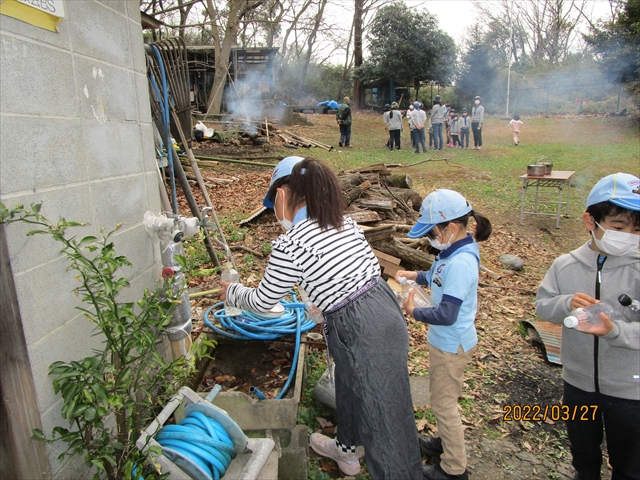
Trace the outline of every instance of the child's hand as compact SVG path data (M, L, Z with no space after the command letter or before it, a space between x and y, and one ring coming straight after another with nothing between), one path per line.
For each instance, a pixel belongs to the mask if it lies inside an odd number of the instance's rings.
M418 275L416 271L408 271L400 270L395 273L394 279L399 283L401 282L399 281L400 277L403 277L407 279L407 280L411 280L415 281L417 279L417 275Z
M600 301L586 294L578 292L573 296L571 300L570 305L571 310L578 308L582 308L590 306L590 305L600 303Z
M220 290L218 294L219 298L223 301L226 300L226 294L228 287L232 283L228 282L220 282Z
M591 335L602 336L606 335L613 330L614 326L613 322L610 319L605 313L600 313L600 317L603 321L603 323L599 325L590 325L582 331L584 332L582 333L593 334Z
M408 315L413 316L413 314L415 307L414 297L416 292L412 290L407 297L407 298L404 303L403 306L405 310Z

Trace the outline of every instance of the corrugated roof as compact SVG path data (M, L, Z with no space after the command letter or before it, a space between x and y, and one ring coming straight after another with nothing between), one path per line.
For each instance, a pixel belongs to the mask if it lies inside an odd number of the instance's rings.
M531 327L535 329L539 336L544 346L548 360L552 363L562 365L560 358L562 335L562 325L543 321L522 321L523 325L528 328ZM533 338L534 342L539 339Z

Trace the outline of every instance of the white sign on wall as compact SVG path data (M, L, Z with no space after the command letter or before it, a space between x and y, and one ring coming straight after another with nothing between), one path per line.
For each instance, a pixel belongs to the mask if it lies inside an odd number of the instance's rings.
M64 18L64 11L63 0L17 0L18 2L29 6L54 16Z

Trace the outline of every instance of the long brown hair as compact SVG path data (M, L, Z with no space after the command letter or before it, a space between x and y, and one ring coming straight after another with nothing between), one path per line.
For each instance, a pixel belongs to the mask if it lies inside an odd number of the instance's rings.
M345 208L343 196L336 176L328 166L312 158L306 158L294 166L289 179L288 186L291 193L287 198L288 207L293 210L304 205L307 207L307 217L318 222L319 227L323 230L333 227L339 230L342 228Z

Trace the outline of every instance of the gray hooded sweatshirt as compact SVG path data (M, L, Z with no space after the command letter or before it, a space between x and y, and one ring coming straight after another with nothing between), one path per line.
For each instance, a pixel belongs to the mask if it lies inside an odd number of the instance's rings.
M635 299L640 299L640 252L636 251L623 256L607 256L599 271L599 253L590 249L589 242L577 249L556 259L547 273L537 293L536 312L540 318L558 324L571 313L570 302L575 293L584 293L612 306L616 312L613 317L614 329L607 335L599 337L563 326L561 352L563 367L562 378L571 385L587 392L596 392L615 397L640 401L640 321L630 322L623 318L617 298L624 293Z

